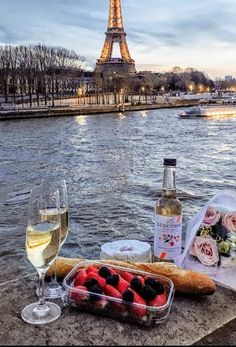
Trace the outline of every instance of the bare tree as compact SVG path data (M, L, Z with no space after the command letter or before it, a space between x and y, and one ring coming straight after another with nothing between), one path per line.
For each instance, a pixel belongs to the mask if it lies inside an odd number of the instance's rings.
M5 101L8 101L9 95L13 95L14 102L16 102L16 95L19 89L22 103L27 94L31 106L36 96L38 105L40 97L43 97L46 105L50 96L52 102L54 106L54 99L69 89L72 93L76 92L78 84L78 79L81 78L83 71L82 66L84 59L72 50L68 50L62 47L50 47L39 44L34 46L0 46L0 89L5 97Z

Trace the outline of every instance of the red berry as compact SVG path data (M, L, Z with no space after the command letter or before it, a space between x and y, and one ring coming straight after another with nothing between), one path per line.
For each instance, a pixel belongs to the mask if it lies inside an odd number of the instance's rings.
M105 291L106 295L110 296L117 299L122 299L122 294L116 289L112 286L110 285L106 285ZM126 312L126 306L122 303L112 302L114 309L116 309L118 313L124 315Z
M144 277L143 279L143 276L140 275L136 276L138 277L142 284L143 287L145 283Z
M122 294L130 287L130 283L125 280L121 277L120 278L118 284L116 287L118 291Z
M120 271L119 273L122 278L126 281L130 283L134 277L134 275L126 271Z
M109 269L109 270L111 274L111 275L115 275L117 273L114 269L110 268Z
M146 301L137 293L134 291L133 290L134 296L134 300L132 305L131 308L132 313L141 318L145 316L147 312L146 307ZM145 307L137 306L139 305L143 305ZM138 304L138 305L134 305L134 304Z
M102 289L104 289L106 285L106 280L98 275L98 274L93 272L89 272L87 275L87 278L90 279L96 279L99 285Z
M83 286L76 286L74 291L71 291L71 299L75 300L76 302L80 302L88 299L89 297L87 288ZM81 291L82 292L77 292L77 290Z
M85 270L79 270L79 271L76 276L74 281L74 285L75 287L78 286L83 286L88 278L87 274Z
M98 273L98 269L94 266L90 265L92 266L89 266L86 270L87 273L91 272L99 274Z
M106 295L119 299L122 299L122 295L121 294L117 289L110 285L106 285L105 290Z
M165 305L167 301L167 297L166 293L162 293L164 294L160 294L156 296L156 298L149 302L150 307L151 306L160 307Z

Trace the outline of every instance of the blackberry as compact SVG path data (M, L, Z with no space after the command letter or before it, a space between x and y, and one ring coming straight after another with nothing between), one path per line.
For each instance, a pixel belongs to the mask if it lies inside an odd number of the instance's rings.
M128 289L123 293L122 298L123 300L127 302L133 302L134 300L134 293L129 289Z
M91 287L89 291L91 292L90 296L90 300L93 301L98 301L100 299L98 295L95 294L103 294L102 289L98 286L100 285L95 285Z
M104 266L100 268L99 271L99 275L104 278L109 278L107 277L111 276L111 273L109 269L107 268L109 267Z
M115 275L110 275L110 276L106 278L106 283L113 286L117 286L119 282L119 275L117 274L113 274Z
M145 279L145 285L147 285L151 287L155 290L158 295L164 293L165 289L162 283L159 282L155 279L151 277L149 277Z
M151 286L147 285L146 285L141 289L140 293L141 297L145 299L146 301L150 301L152 300L156 297L157 293Z
M134 290L138 292L142 289L142 283L140 279L136 276L131 280L130 285L130 287Z
M84 286L90 291L91 288L97 285L98 287L98 281L95 279L91 279L87 280L84 284Z

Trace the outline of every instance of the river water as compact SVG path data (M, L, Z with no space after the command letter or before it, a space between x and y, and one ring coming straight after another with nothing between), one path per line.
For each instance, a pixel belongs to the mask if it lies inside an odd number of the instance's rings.
M68 184L69 204L69 235L60 253L64 256L95 258L99 257L101 245L105 242L125 238L133 238L152 242L154 217L153 212L154 203L159 196L161 191L163 172L163 157L176 157L178 163L176 180L178 195L183 204L184 212L184 233L187 220L217 192L226 189L235 189L236 177L236 118L190 119L181 119L176 115L181 109L163 109L119 114L109 114L90 116L64 117L0 121L0 238L1 242L0 257L0 283L27 274L34 269L27 259L24 246L29 188L39 184L42 177L65 178Z

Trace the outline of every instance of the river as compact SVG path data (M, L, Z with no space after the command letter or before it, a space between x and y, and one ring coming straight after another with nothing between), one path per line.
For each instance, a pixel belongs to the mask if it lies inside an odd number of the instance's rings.
M27 259L24 246L27 215L28 194L31 187L38 185L43 177L51 177L52 179L65 178L68 184L69 206L69 235L60 253L62 256L99 258L101 244L105 242L123 238L133 238L152 242L154 217L153 212L154 201L160 196L163 174L163 157L176 157L178 163L176 180L178 196L183 204L185 233L187 220L217 192L226 189L235 189L236 177L236 118L190 119L180 119L176 113L182 109L160 109L122 114L108 114L92 116L61 117L0 121L0 238L1 242L0 257L0 283L21 276L33 271L32 266Z

